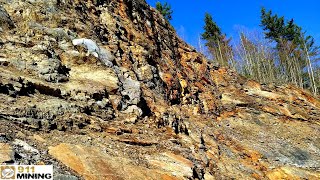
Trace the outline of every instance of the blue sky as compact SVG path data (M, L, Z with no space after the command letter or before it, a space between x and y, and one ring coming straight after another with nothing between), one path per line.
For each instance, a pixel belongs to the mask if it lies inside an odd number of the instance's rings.
M251 31L262 30L259 26L260 22L260 9L262 6L273 11L275 13L288 19L293 18L297 24L307 31L307 34L312 35L315 39L317 45L320 45L320 0L240 0L145 0L154 8L157 1L163 2L167 2L171 5L173 12L173 19L171 23L175 28L180 37L196 48L199 36L203 31L204 22L203 22L205 11L211 14L224 33L226 33L228 37L232 37L233 39L237 39L239 30L245 27L246 30Z

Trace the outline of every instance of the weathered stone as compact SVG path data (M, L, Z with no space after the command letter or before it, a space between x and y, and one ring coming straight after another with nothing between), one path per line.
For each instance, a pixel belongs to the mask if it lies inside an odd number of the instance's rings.
M7 28L11 29L15 27L14 23L10 17L10 16L5 9L1 6L0 7L0 27L2 30L6 30L4 29Z
M13 160L13 152L12 147L8 144L4 143L0 143L0 164L4 163L5 162Z
M155 178L162 176L156 171L145 168L133 166L127 159L121 158L115 158L89 147L85 147L80 145L62 144L54 147L49 147L49 154L50 154L57 159L86 179L136 179Z
M155 166L164 170L168 172L170 172L174 175L179 178L191 178L193 174L192 173L193 163L189 160L181 156L166 152L167 153L164 153L155 157L149 157L147 158L149 162L152 166Z
M141 81L151 81L153 78L154 77L153 74L152 70L150 65L145 65L147 66L144 66L138 69L137 74L138 79Z
M0 35L0 141L5 151L0 152L1 161L19 164L53 164L58 179L188 179L319 179L320 157L320 143L318 136L320 132L320 100L307 92L291 85L276 86L271 84L263 85L240 76L233 70L216 66L176 36L174 29L157 10L148 6L144 0L106 1L84 0L66 1L49 0L45 1L35 0L29 1L12 0L0 2L4 9L5 23L0 25L3 30ZM71 41L75 38L90 38L103 53L103 60L92 56L86 56L86 47L74 47ZM9 27L14 22L15 28Z
M54 175L54 179L57 180L78 180L78 178L74 176L68 175L64 175L60 174L58 175Z
M140 101L141 91L140 86L140 82L138 81L132 80L129 76L122 81L123 91L122 89L121 93L124 98L126 102L127 100L129 104L137 105Z
M133 105L129 106L125 111L124 109L123 113L128 114L133 114L138 116L139 118L142 114L142 110L138 107L136 105Z
M83 90L81 91L93 92L100 91L98 90L103 91L106 89L108 93L112 94L116 92L117 91L119 87L118 85L119 81L117 76L112 69L95 69L94 71L89 67L82 66L71 70L70 74L70 78L81 82L81 88L78 84L73 87L71 85L69 89L73 89L76 90L80 88Z
M307 179L319 179L320 177L320 173L315 173L305 170L297 168L283 167L279 168L277 168L267 172L266 176L271 180L286 179L302 179L300 178Z
M12 143L15 145L22 147L25 151L37 154L39 153L39 151L28 144L27 143L27 142L17 139Z

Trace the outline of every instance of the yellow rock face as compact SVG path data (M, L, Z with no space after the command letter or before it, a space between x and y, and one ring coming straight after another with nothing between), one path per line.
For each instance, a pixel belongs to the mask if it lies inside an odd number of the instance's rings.
M315 173L305 170L297 168L285 167L281 167L268 172L266 176L271 180L279 180L277 179L286 180L295 180L306 179L315 180L320 178L320 173Z
M12 147L8 144L4 143L0 143L0 164L13 159L13 152Z
M172 175L163 173L163 174L159 171L150 169L142 168L135 166L128 159L110 156L105 153L100 152L96 151L93 147L86 147L79 145L63 144L53 147L49 147L49 154L70 168L75 171L80 175L89 180L112 179L118 180L119 179L175 179L179 179Z

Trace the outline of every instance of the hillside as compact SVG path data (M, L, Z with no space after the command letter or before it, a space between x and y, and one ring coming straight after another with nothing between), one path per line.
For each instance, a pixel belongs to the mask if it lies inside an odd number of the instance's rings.
M177 36L174 30L156 10L152 8L143 0L23 0L0 0L0 104L0 163L33 164L54 164L55 179L245 179L320 179L320 101L305 91L290 85L277 86L270 84L260 84L242 77L232 70L215 66ZM88 55L85 47L72 45L72 39L83 38L94 40L99 47L99 56Z

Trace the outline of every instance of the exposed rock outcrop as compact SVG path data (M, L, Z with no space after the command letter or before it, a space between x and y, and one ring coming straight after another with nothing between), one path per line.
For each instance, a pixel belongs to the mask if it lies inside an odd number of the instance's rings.
M58 0L38 1L0 0L0 27L4 30L0 31L0 163L33 164L37 163L54 164L55 178L84 179L320 179L320 101L306 92L291 85L277 86L260 84L242 77L232 70L215 66L178 37L169 23L143 0ZM71 41L76 38L87 38L93 40L99 48L104 50L102 58L88 54L86 47L74 46Z

